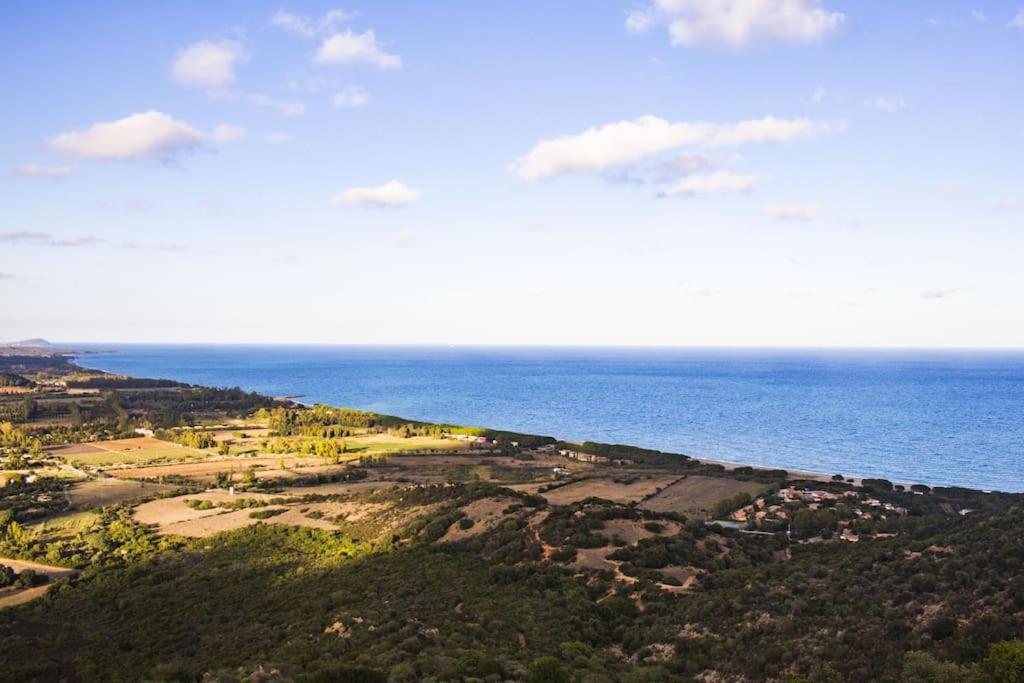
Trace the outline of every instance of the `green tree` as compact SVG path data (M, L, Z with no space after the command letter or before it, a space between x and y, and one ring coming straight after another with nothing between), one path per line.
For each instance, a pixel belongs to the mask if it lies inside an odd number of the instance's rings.
M1024 641L1003 641L990 646L987 657L982 661L981 666L984 681L991 683L1024 683Z
M557 658L549 656L546 656L535 659L531 664L528 672L528 679L529 683L570 683L571 679L570 674L562 666L560 662Z

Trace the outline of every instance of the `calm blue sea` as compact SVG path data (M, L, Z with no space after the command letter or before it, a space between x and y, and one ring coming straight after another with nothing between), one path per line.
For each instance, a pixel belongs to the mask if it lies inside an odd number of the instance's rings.
M236 386L276 396L302 396L299 400L360 408L422 420L500 428L571 439L626 443L703 457L765 466L1024 492L1024 352L647 349L492 348L442 347L106 345L117 353L83 357L82 364L107 371L214 386Z

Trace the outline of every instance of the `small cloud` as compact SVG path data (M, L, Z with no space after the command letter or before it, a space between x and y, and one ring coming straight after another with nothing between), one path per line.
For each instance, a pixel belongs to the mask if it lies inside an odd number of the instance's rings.
M234 71L236 64L245 60L245 55L241 45L236 41L227 40L218 42L206 41L195 43L179 51L171 67L171 76L173 80L183 85L213 88L226 86L235 82L236 78Z
M629 33L639 33L648 29L655 23L667 24L671 45L689 47L723 47L737 49L756 44L773 43L805 43L816 42L837 31L846 19L844 14L827 9L821 0L719 0L712 2L689 0L656 0L650 6L629 12L625 21Z
M757 144L790 142L829 129L827 125L806 119L782 119L771 116L728 123L715 123L700 121L670 121L651 115L645 115L633 120L624 120L590 128L582 133L543 140L510 164L509 171L528 181L575 172L602 171L635 164L669 151L684 148L726 148Z
M216 126L213 130L212 136L215 141L223 144L237 142L244 140L246 136L246 131L244 127L223 123Z
M1008 24L1009 27L1016 28L1024 29L1024 9L1020 9L1016 14L1011 20Z
M920 296L924 299L934 300L946 298L960 291L958 288L933 288L922 292Z
M301 115L305 113L305 106L303 103L278 100L265 94L254 93L244 95L245 99L254 105L263 108L274 109L284 116L289 117Z
M0 281L5 280L9 280L14 278L14 276L10 274L6 273L0 272Z
M339 193L332 198L332 204L339 206L356 206L397 207L406 205L416 200L420 195L419 191L411 188L396 180L393 180L378 186L368 187L355 187L347 189Z
M805 222L810 221L817 217L820 211L820 207L814 204L794 203L773 203L765 206L764 211L765 214L781 221L800 221Z
M37 164L27 164L18 168L13 171L14 175L21 177L32 178L60 179L68 177L74 174L74 167L69 165L59 165L49 166Z
M864 102L865 106L882 112L891 113L904 109L909 105L903 97L898 96L896 97L877 97L869 99Z
M338 33L324 39L315 57L314 61L319 64L331 65L369 64L381 69L401 69L401 57L384 50L377 41L374 30L370 29L363 33L357 34L348 29L343 33Z
M938 188L939 192L944 195L950 197L957 197L962 195L966 192L966 188L962 184L956 183L941 183Z
M340 9L334 9L327 12L316 21L307 16L297 15L281 9L269 19L270 25L278 27L288 32L310 39L319 33L332 32L339 25L352 19L355 15Z
M86 129L63 133L51 138L47 141L50 148L61 153L85 158L111 160L124 160L142 158L157 158L169 160L178 154L199 147L204 137L198 130L159 111L150 110L110 122L99 122Z
M974 20L980 23L987 23L989 19L988 20L988 16L979 10L973 9L969 12Z
M699 288L701 289L695 289L689 293L693 296L702 297L711 297L717 295L719 291L708 288Z
M407 229L404 229L397 232L393 237L396 243L400 245L405 246L409 244L411 240L413 235L411 231Z
M94 236L59 237L49 233L29 231L10 231L0 233L0 242L15 244L29 244L52 247L74 247L89 246L101 243L102 240Z
M693 175L685 178L661 193L665 196L689 196L727 192L748 192L754 187L756 180L755 176L735 174L729 171L720 170L706 175Z
M657 21L657 15L653 7L630 10L627 14L625 25L628 33L633 34L638 34L648 31Z
M824 87L818 86L812 94L808 100L812 104L817 105L821 105L825 101L827 93Z
M370 100L370 95L366 90L357 86L350 86L336 93L331 100L333 106L339 108L356 108L366 105Z
M291 134L283 132L272 132L263 137L265 141L272 144L280 144L292 141L293 137Z

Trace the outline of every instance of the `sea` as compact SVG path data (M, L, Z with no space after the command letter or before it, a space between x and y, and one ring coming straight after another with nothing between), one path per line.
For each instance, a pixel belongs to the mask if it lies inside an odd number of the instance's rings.
M103 345L90 348L107 352L79 358L84 366L140 377L163 378L210 386L235 387L299 401L357 408L426 421L480 426L553 436L561 439L629 444L699 457L767 467L1016 492L1024 492L1024 351L978 351L655 348L183 345Z

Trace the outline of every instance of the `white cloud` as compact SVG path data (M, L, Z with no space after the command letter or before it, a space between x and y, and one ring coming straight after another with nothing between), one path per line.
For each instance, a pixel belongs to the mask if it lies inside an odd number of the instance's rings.
M907 100L900 96L895 97L877 97L866 100L864 104L868 107L880 111L888 113L892 113L904 109L908 106Z
M393 180L378 186L370 187L357 187L349 188L339 193L332 198L332 203L337 206L352 206L359 205L385 207L395 207L407 205L415 200L420 196L420 192L396 180Z
M65 178L74 174L74 167L69 165L61 165L49 166L37 164L26 164L14 170L14 174L21 177L29 177L55 179Z
M583 133L542 141L511 164L510 171L526 180L579 171L600 171L637 162L654 155L683 146L729 147L766 142L784 142L808 135L821 129L822 125L806 119L780 119L771 116L729 124L702 122L671 122L649 115L630 121L622 121L588 129Z
M203 136L198 130L159 111L151 110L109 122L99 122L86 129L62 133L48 140L49 148L62 153L86 158L116 160L140 158L156 158L169 159L181 152L196 148L202 143Z
M996 205L995 210L998 212L1015 212L1024 210L1024 201L1013 199L1009 199L1003 201Z
M626 22L626 27L628 32L632 34L637 34L645 32L653 26L657 21L657 17L654 8L649 7L647 8L635 9L627 13Z
M401 56L386 52L377 42L373 29L357 35L350 30L325 38L321 44L314 61L319 64L340 65L363 63L370 64L382 69L397 69L401 67Z
M405 246L409 244L412 238L412 232L407 229L403 229L394 234L394 241L400 245Z
M793 203L773 203L767 205L764 209L764 213L779 220L788 221L810 221L817 217L821 208L815 204Z
M227 86L236 81L234 66L245 58L240 42L227 40L218 42L204 41L193 44L180 51L172 65L171 72L172 77L177 83L210 88Z
M73 247L88 246L100 243L102 240L94 236L59 237L49 233L29 231L10 231L0 233L0 242L11 243L22 243L53 247Z
M288 117L301 115L305 113L305 104L294 102L281 101L264 94L246 94L245 98L254 105L259 107L273 109L277 111L281 114Z
M645 29L657 20L667 23L671 44L685 46L721 46L736 48L759 43L805 43L819 40L840 28L846 15L825 8L821 0L655 0L647 10L636 10L627 15L627 28L636 33L636 28Z
M238 142L244 140L246 136L246 131L244 127L223 123L216 126L213 130L212 136L214 140L219 143L229 143Z
M729 171L720 170L709 174L688 176L663 192L664 196L692 196L702 194L707 194L727 192L745 192L750 190L754 187L756 180L755 176L735 174Z
M318 20L314 20L306 16L296 15L281 9L270 18L269 23L284 30L307 38L311 38L320 33L333 31L337 25L348 21L355 16L338 8L327 12Z
M356 86L352 86L344 89L336 93L331 99L333 106L341 108L352 108L364 106L370 101L370 94L364 89Z
M974 20L980 23L988 23L988 16L979 10L973 8L970 13Z
M1020 9L1014 17L1008 24L1009 27L1018 28L1024 29L1024 9Z
M960 291L958 288L933 288L925 291L921 293L921 298L926 299L931 299L933 300L946 298Z
M824 87L818 86L810 97L810 101L812 104L819 105L823 103L826 97L827 93Z

